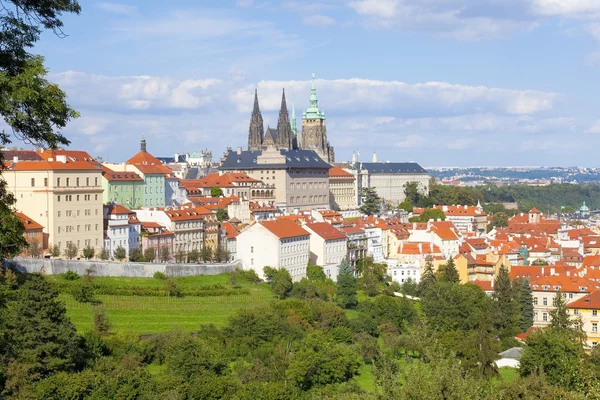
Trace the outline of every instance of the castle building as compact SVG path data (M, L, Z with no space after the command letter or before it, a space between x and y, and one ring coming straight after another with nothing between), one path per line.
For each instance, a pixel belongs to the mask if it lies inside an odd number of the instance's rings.
M265 133L263 119L260 110L257 91L255 90L254 104L249 127L248 146L248 151L262 151L271 146L279 150L313 150L324 162L334 162L334 151L327 138L325 113L319 108L313 74L313 79L308 108L302 113L302 130L300 135L297 130L295 110L293 105L291 120L288 111L284 89L276 129L268 127Z

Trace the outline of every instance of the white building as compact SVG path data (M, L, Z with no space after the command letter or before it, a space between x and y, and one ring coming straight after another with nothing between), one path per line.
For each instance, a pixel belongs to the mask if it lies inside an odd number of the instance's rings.
M240 233L236 226L230 222L222 222L222 227L225 232L226 236L226 248L229 255L229 262L236 260L238 258L237 253L237 237Z
M338 268L342 261L347 256L347 236L337 228L326 222L320 222L304 225L304 227L310 234L310 261L312 265L319 265L323 267L325 275L335 281L339 272Z
M401 284L406 282L408 279L412 279L414 282L419 283L421 278L421 266L417 263L400 263L390 268L392 280Z
M254 224L237 236L237 250L238 258L241 259L244 270L252 269L264 280L263 267L286 268L295 282L306 276L306 269L309 258L309 250L310 234L291 220L281 220L262 221Z
M111 258L115 258L115 250L120 247L124 248L126 252L126 257L128 257L131 249L140 247L140 238L141 224L137 219L134 212L118 204L104 205L104 248L108 251Z

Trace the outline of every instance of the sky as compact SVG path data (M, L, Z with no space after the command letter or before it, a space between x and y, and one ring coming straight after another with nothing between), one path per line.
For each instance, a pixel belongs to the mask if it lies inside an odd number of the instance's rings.
M227 147L246 147L255 87L258 92L265 125L276 126L283 87L290 107L294 103L298 117L307 106L313 72L320 106L327 116L327 132L338 161L350 160L353 151L360 151L362 160L369 161L374 151L380 161L415 161L424 166L529 165L600 167L592 148L600 148L600 0L340 0L270 1L266 0L172 1L137 0L125 2L83 1L80 16L64 16L66 39L47 32L33 51L44 56L50 79L67 92L69 103L82 115L64 130L74 147L115 163L125 161L139 150L139 142L144 134L150 153L159 156L209 149L217 160Z

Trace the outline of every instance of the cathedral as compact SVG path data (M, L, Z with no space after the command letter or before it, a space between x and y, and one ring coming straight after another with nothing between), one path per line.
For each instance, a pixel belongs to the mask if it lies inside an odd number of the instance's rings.
M302 113L302 126L301 135L297 134L295 110L292 106L292 115L290 120L285 97L285 89L283 92L276 130L269 127L265 133L263 121L259 106L257 90L255 92L254 105L249 128L248 143L248 151L265 150L270 146L283 150L313 150L325 161L330 163L334 162L334 149L327 140L325 113L319 108L313 74L313 79L308 108Z

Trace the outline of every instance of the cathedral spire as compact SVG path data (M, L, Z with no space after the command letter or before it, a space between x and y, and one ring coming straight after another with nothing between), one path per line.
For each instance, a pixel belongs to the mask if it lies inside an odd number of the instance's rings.
M282 96L281 106L278 119L277 130L277 147L280 149L293 149L293 138L291 126L286 102L285 93L285 89L283 89Z
M255 88L254 104L249 128L248 143L248 150L261 150L264 134L264 126L262 117L259 106L257 91Z
M298 135L297 134L297 128L295 110L295 106L296 105L292 104L291 127L291 129L294 136Z

